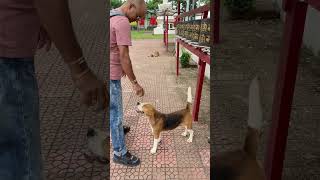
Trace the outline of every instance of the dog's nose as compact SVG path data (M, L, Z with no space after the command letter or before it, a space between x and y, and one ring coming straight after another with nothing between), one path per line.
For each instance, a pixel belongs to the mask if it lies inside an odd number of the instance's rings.
M137 105L140 105L140 102L137 102Z

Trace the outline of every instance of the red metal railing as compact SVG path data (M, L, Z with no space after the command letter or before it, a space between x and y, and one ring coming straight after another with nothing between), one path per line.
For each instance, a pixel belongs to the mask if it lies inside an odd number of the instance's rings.
M290 117L292 103L295 85L300 52L305 25L306 16L308 4L320 11L320 1L314 0L308 0L304 1L298 0L283 0L283 8L286 13L286 17L284 31L283 44L278 69L277 81L275 87L275 92L273 101L272 124L270 128L267 153L265 159L265 169L267 180L281 180L287 140Z
M197 84L194 103L193 112L193 117L194 121L198 121L198 116L202 91L202 89L204 78L205 73L206 65L211 63L210 56L203 52L199 49L192 46L186 43L179 39L177 39L177 43L176 64L176 71L177 77L179 74L179 62L180 48L179 50L180 44L185 48L189 50L192 53L199 57L198 65L198 75ZM178 22L184 18L185 17L191 16L196 14L203 13L202 19L206 19L208 16L208 12L214 10L218 13L220 13L220 0L214 0L215 7L214 5L212 10L212 6L208 5L203 6L189 11L182 14L180 14L180 1L178 0L178 16L176 17ZM219 41L219 21L220 15L215 13L212 13L215 15L213 16L214 24L213 22L214 28L210 29L214 29L213 34L213 42L216 43Z
M169 16L165 14L163 15L164 17L164 23L166 27L163 32L163 37L164 45L166 46L166 50L168 51L169 37L169 18L168 18Z
M210 6L208 5L207 5L194 9L191 10L182 14L179 14L179 12L177 18L180 18L178 19L185 17L190 16L201 13L210 11Z

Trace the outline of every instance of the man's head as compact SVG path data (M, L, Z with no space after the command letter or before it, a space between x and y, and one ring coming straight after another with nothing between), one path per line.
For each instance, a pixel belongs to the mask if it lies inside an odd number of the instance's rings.
M128 0L120 7L124 14L126 15L130 22L133 22L145 17L146 11L147 10L145 1L143 0Z

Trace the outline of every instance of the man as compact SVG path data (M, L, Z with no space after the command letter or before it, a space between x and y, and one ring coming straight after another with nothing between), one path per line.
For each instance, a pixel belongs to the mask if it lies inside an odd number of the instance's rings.
M102 110L107 107L109 99L104 89L103 84L92 72L87 65L73 31L70 14L67 0L25 0L21 1L13 0L1 0L0 3L0 180L38 180L43 179L42 170L40 140L39 95L33 60L37 47L42 45L50 39L52 39L69 68L72 79L75 85L80 91L80 99L82 104L89 106L99 104ZM39 39L44 41L39 42Z
M123 118L122 92L121 85L121 79L123 76L127 76L131 82L136 94L140 97L144 95L144 89L139 84L133 71L129 53L129 46L132 46L131 40L130 23L136 21L140 18L144 18L146 11L146 5L144 0L127 0L121 7L110 12L110 99L111 97L110 106L110 125L113 148L114 153L113 160L116 163L131 166L136 166L140 164L140 160L129 152L126 147L122 124Z

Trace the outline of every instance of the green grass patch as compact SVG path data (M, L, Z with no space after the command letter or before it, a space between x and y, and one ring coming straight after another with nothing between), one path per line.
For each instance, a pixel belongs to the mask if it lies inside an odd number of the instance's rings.
M152 31L131 31L131 38L134 40L152 39L163 39L163 34L158 35L154 35L153 36ZM175 37L175 35L169 35L169 37L170 39Z

